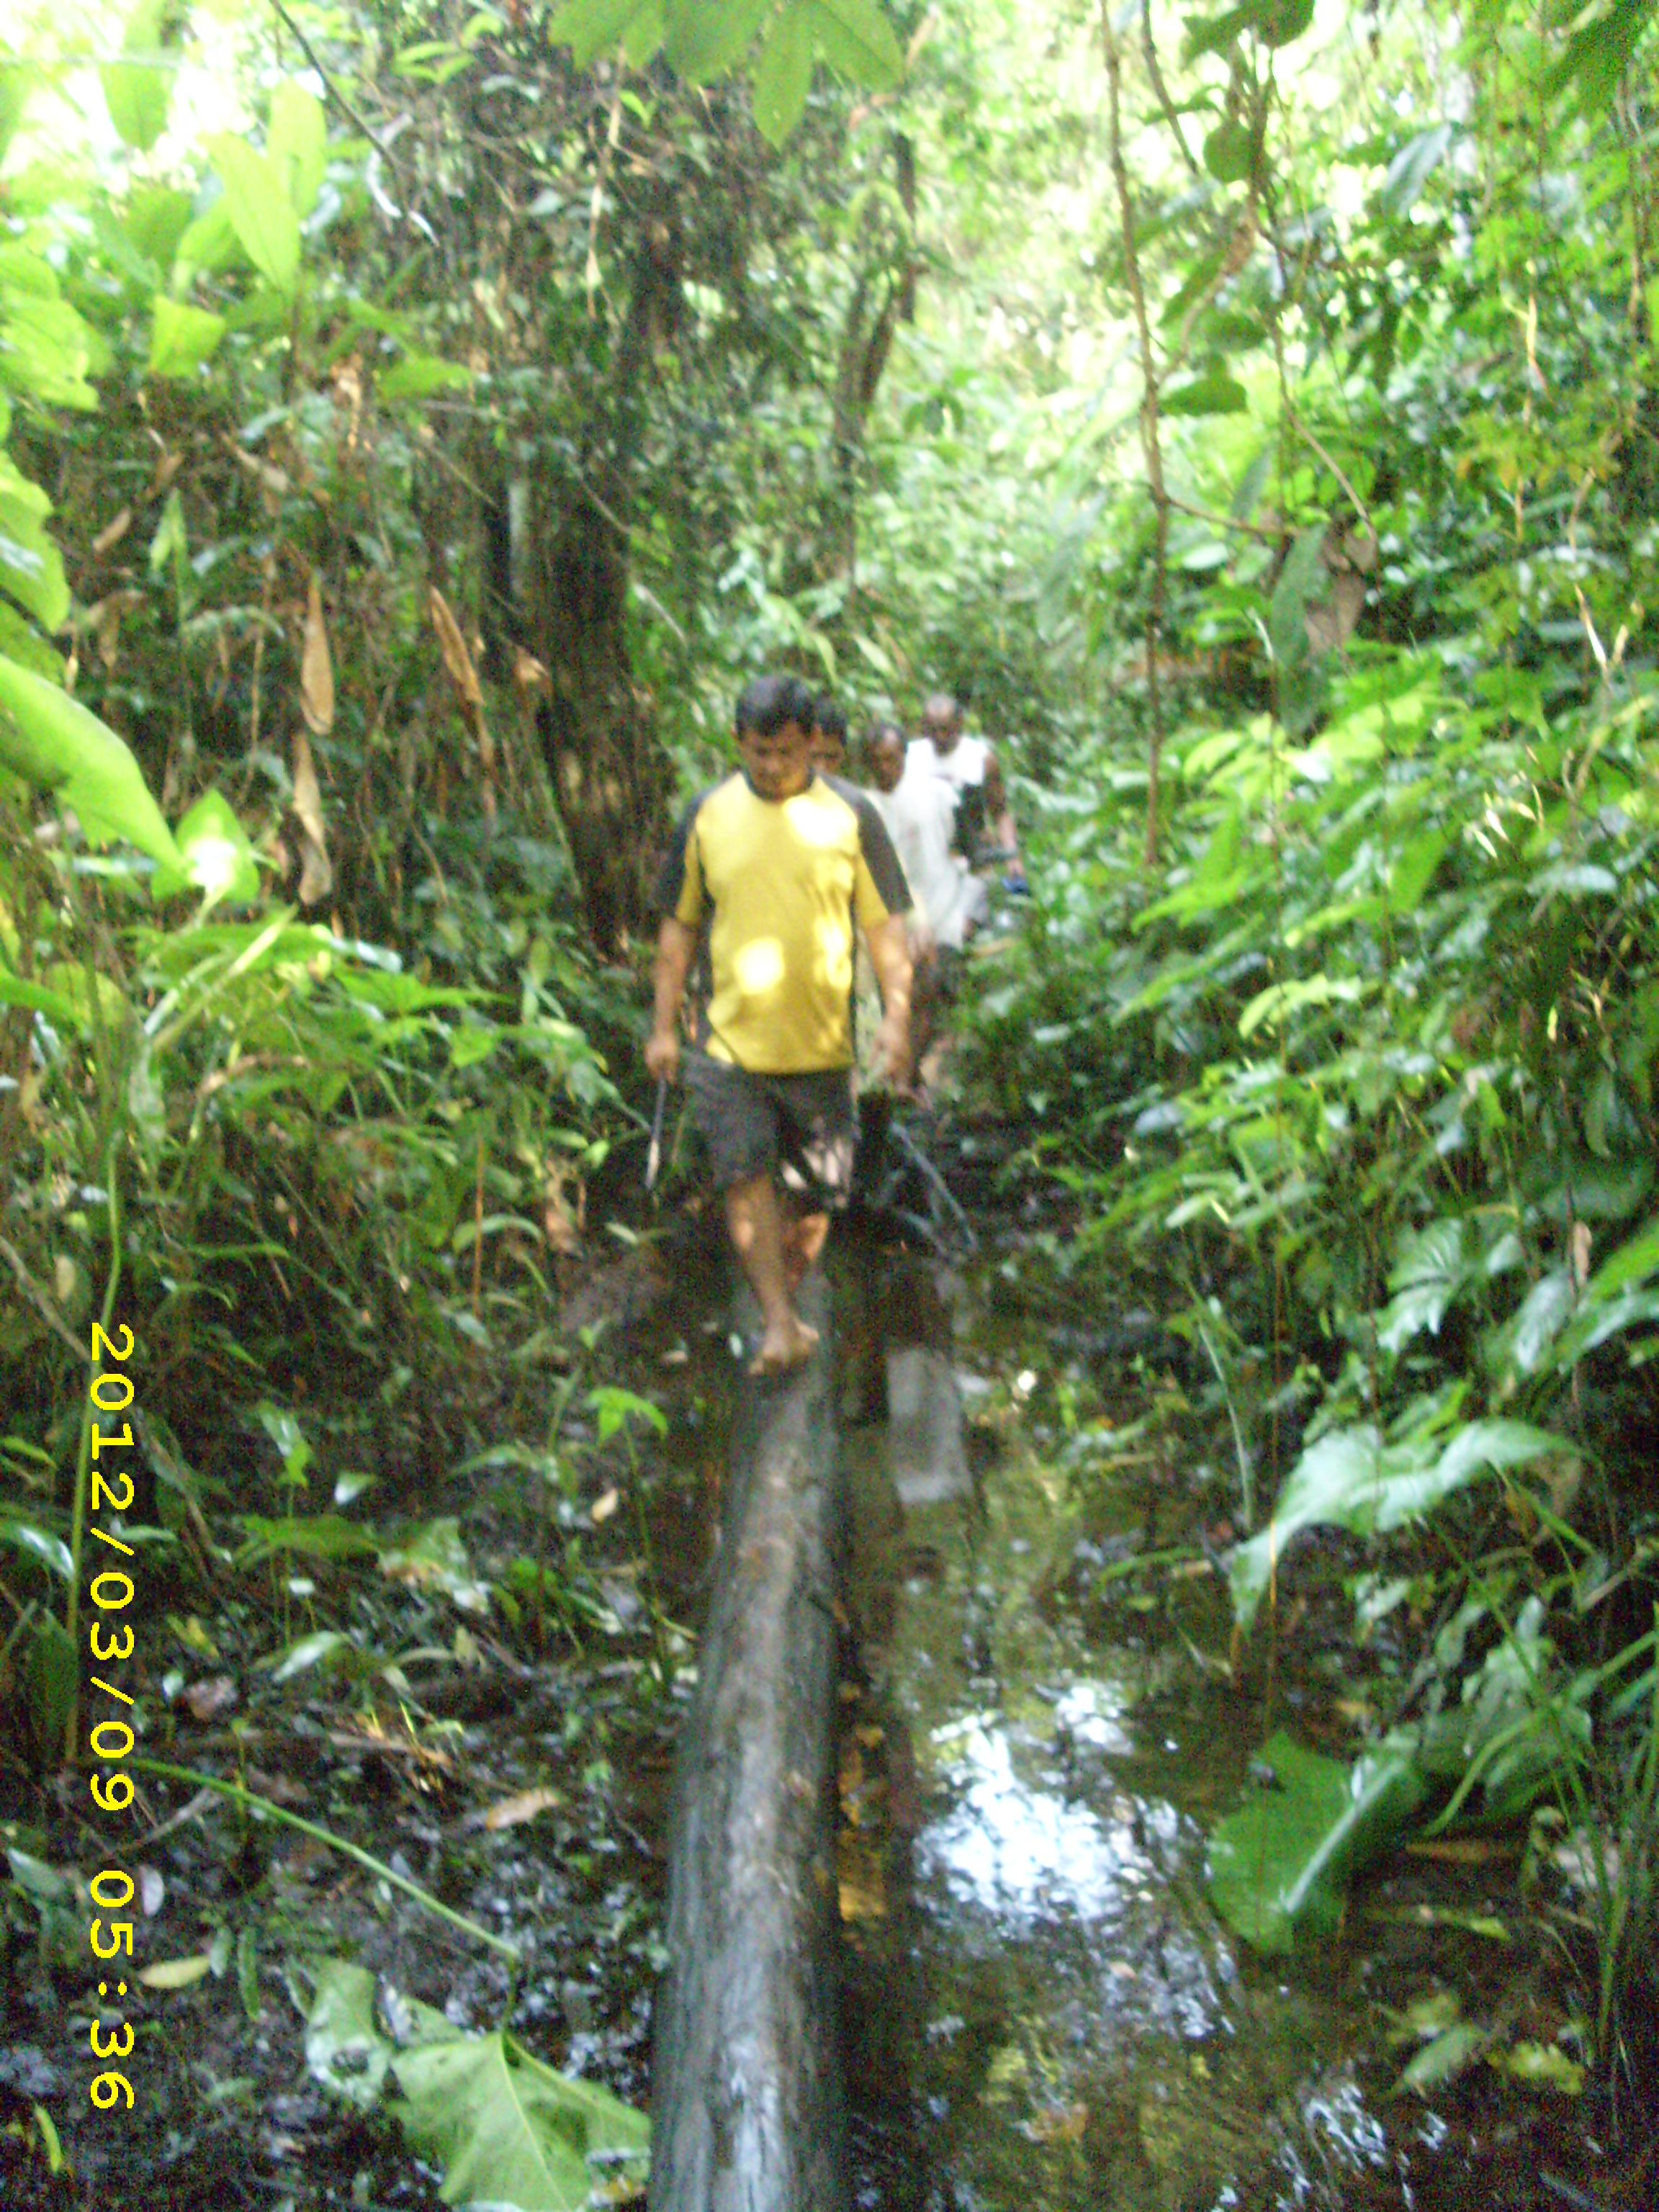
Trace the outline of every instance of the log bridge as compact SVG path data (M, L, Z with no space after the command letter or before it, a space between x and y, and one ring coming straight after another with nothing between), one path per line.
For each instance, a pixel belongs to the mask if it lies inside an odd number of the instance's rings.
M786 1377L744 1383L695 1693L679 1747L671 1820L666 1970L658 1990L654 2042L650 2212L844 2212L848 2197L836 2002L835 1843L836 1598L842 1532L836 1462L830 1299L823 1273L815 1268L799 1295L802 1316L820 1331L816 1356Z

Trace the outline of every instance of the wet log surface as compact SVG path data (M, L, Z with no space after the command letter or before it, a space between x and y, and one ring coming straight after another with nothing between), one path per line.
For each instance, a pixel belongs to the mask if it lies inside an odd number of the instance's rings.
M699 1647L697 1686L679 1748L671 1832L666 1970L658 1992L653 2068L652 2212L839 2212L847 2191L836 1992L834 1843L836 1584L841 1531L829 1296L816 1270L799 1295L802 1315L821 1331L817 1355L787 1377L743 1384L707 1625Z

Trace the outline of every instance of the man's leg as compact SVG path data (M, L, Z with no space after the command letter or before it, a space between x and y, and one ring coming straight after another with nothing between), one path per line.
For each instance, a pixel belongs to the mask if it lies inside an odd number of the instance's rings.
M786 1253L783 1213L772 1176L767 1171L730 1185L724 1194L730 1237L763 1313L764 1334L749 1372L757 1375L782 1371L808 1358L817 1344L817 1332L802 1321L794 1310L791 1292L805 1268L793 1276ZM820 1249L828 1227L827 1216L817 1241Z

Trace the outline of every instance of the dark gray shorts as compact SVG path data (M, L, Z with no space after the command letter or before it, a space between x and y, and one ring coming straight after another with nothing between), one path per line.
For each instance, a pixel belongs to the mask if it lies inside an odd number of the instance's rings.
M758 1073L714 1058L696 1048L684 1054L684 1073L695 1122L708 1146L716 1189L781 1169L786 1187L807 1193L817 1203L832 1207L844 1206L850 1184L856 1129L850 1068L787 1074Z

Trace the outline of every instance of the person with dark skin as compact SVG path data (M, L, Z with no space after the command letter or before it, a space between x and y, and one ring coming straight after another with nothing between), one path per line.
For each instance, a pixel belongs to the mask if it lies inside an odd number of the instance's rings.
M820 695L814 703L811 747L811 763L819 774L828 776L842 776L846 771L849 723L846 713L830 694Z
M987 833L1007 867L1010 882L1024 885L1026 877L998 756L987 739L964 736L963 711L956 698L941 690L929 696L923 710L921 738L911 746L912 757L952 784L962 795L961 824L964 854L973 866L980 837Z
M796 1312L793 1292L823 1245L830 1222L822 1203L805 1212L781 1197L777 1173L787 1163L831 1200L844 1200L851 1180L854 1129L851 1000L854 921L863 928L884 1001L875 1052L885 1078L901 1087L908 1077L911 972L905 917L910 897L887 832L868 797L818 775L810 757L815 702L794 678L764 677L748 685L738 701L735 722L742 769L700 796L682 817L661 872L653 1027L645 1049L647 1069L660 1080L684 1075L724 1200L729 1237L762 1310L763 1333L750 1372L779 1373L811 1357L817 1334ZM711 988L693 1045L683 1050L678 1021L689 975L706 927Z

